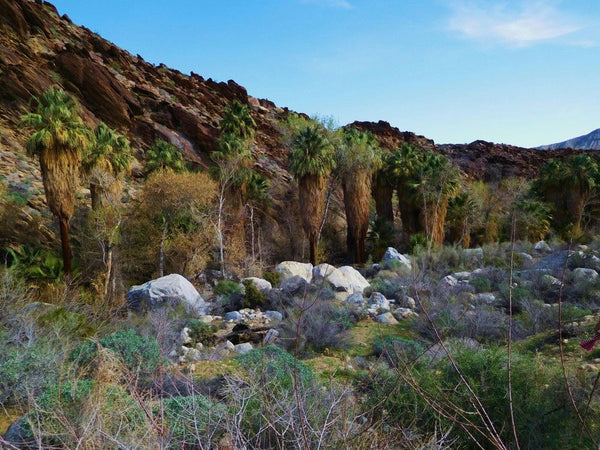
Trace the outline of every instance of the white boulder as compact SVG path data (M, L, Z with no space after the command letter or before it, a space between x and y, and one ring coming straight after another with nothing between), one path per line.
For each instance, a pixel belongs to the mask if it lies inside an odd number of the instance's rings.
M275 270L280 273L283 281L296 276L303 278L306 282L310 282L312 279L312 274L313 268L312 264L308 263L302 263L294 261L285 261L278 264L275 268Z
M183 305L187 313L199 316L206 314L208 308L207 304L192 284L184 277L178 274L172 274L153 280L147 282L141 285L132 286L127 294L127 298L129 307L134 310L148 309L153 310L166 305L174 306Z
M362 293L366 287L370 286L369 282L355 269L350 266L342 266L331 273L327 278L327 279L332 285L335 290L338 291L348 292L349 294L358 293Z
M388 247L384 255L383 259L386 268L391 268L393 265L398 264L402 267L407 267L405 268L412 269L411 261L405 256L399 252L399 251L392 247Z

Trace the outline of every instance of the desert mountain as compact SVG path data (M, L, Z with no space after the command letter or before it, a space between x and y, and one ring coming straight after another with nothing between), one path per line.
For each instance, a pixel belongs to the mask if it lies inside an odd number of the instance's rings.
M538 149L545 150L565 149L567 148L583 150L600 150L600 128L585 135L581 136L557 143L553 144L545 145L537 147Z
M291 179L286 169L286 148L277 123L290 112L285 108L277 107L274 103L249 96L245 88L232 81L218 82L193 73L187 75L161 64L156 66L145 61L142 56L130 54L86 28L73 24L67 15L60 16L53 4L39 0L0 0L0 145L1 151L0 172L14 188L30 177L40 182L36 164L23 157L26 134L19 126L19 117L29 111L30 98L55 85L59 85L77 98L82 105L84 118L91 125L103 121L130 138L138 160L143 160L145 149L160 138L170 141L181 149L188 161L198 166L207 166L210 162L209 154L215 147L215 140L219 134L218 124L224 107L234 99L250 104L257 127L254 151L258 170L269 177L286 183ZM555 153L476 141L470 144L436 146L432 140L393 128L388 122L354 122L352 126L373 132L385 148L392 149L404 142L426 149L432 149L448 155L473 177L491 180L508 175L535 176L541 163Z

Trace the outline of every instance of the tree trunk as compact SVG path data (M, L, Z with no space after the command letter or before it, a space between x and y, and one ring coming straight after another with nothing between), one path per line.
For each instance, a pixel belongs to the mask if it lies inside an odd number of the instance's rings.
M384 219L389 222L393 222L394 220L392 200L393 192L394 188L385 181L378 178L375 181L373 188L373 195L375 202L377 216Z
M313 235L309 237L310 257L310 263L314 266L318 265L317 264L317 235Z
M310 252L310 259L312 264L316 266L316 259L318 240L319 227L324 213L324 202L325 178L322 177L309 175L302 178L299 183L299 203L303 228L309 240Z
M95 211L99 210L102 206L102 190L98 185L94 184L90 184L90 190L92 209Z
M163 226L163 229L161 237L159 252L159 268L158 266L159 277L163 277L164 275L164 250L167 232L167 226L166 221Z
M362 170L353 172L351 175L345 177L343 185L344 198L347 226L347 239L348 255L352 261L359 264L363 264L366 260L365 255L365 244L369 223L369 218L371 183L371 173L367 171Z
M66 275L70 275L72 267L71 266L71 250L69 238L69 224L67 218L60 218L60 232L62 249L63 265L64 271Z

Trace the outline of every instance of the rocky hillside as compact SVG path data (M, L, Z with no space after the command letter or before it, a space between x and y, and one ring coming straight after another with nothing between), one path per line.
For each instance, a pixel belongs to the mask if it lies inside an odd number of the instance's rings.
M545 150L565 149L566 148L585 150L600 150L600 128L585 135L574 138L561 142L553 144L546 145L538 147L538 149Z
M269 177L286 183L291 178L285 169L286 149L277 123L288 114L287 108L280 108L268 100L260 100L249 96L245 88L232 81L217 82L194 73L187 75L162 65L156 66L145 61L142 56L128 53L84 27L74 25L67 15L60 16L54 5L38 0L0 0L0 174L8 180L12 188L24 189L28 183L41 193L36 164L24 157L23 145L27 137L18 125L20 116L29 110L30 98L53 85L59 85L75 96L82 105L86 121L92 124L103 121L130 138L139 160L143 160L144 150L158 138L166 139L181 148L187 160L197 166L209 165L209 153L215 147L221 111L233 98L250 104L257 128L254 151L258 170ZM556 154L478 141L471 144L436 146L432 140L393 128L388 122L354 122L352 126L373 132L385 148L392 149L404 142L447 154L473 177L492 180L509 175L535 176L541 161Z

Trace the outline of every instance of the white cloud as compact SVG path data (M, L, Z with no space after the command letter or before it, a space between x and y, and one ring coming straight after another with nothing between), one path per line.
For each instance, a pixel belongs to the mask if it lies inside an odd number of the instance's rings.
M337 8L349 9L353 8L353 7L348 0L301 0L302 3L308 3L317 4L323 6Z
M452 13L449 23L450 29L457 32L470 39L498 41L504 43L517 46L527 46L536 43L556 39L577 32L583 28L582 24L558 9L558 2L550 0L520 0L509 3L505 2L461 0L449 2Z

